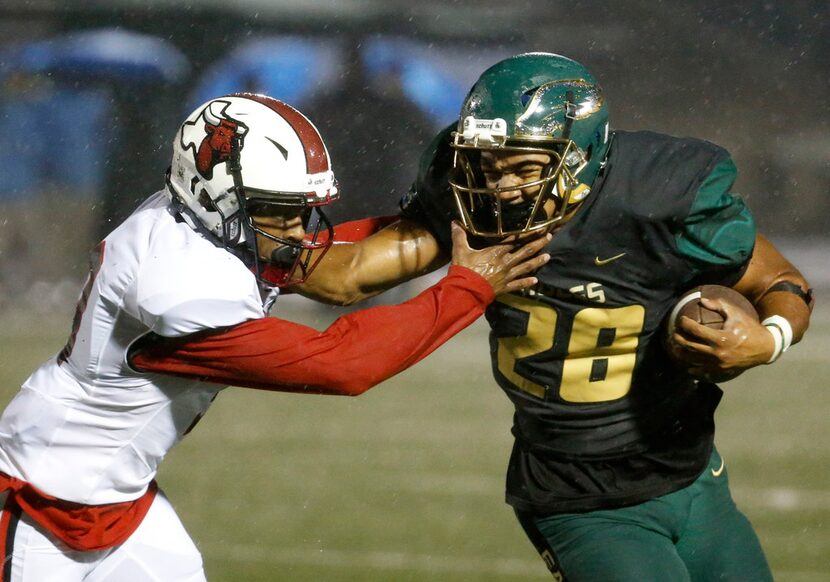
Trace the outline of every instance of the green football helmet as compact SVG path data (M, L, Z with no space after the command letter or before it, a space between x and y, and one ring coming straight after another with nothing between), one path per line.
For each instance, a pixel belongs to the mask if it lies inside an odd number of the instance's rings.
M469 92L462 107L457 130L453 136L454 166L450 182L463 224L470 234L487 238L497 238L530 232L552 230L564 223L585 199L605 162L609 146L608 111L603 94L596 80L584 66L566 57L549 53L525 53L501 61L484 72ZM518 204L503 204L501 193L517 187L487 187L480 164L481 156L484 151L503 152L510 154L548 154L550 161L542 172L541 178L521 185L521 190L532 192L531 199Z

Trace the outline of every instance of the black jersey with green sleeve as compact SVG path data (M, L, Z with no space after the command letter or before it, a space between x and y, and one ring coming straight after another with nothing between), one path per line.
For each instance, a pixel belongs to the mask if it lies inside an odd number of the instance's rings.
M646 132L615 132L606 168L576 215L557 232L546 248L552 259L536 273L540 283L522 294L501 295L487 311L494 378L515 405L513 433L516 439L507 474L507 501L517 508L543 514L588 510L634 504L678 489L696 480L708 461L713 442L713 414L722 393L715 385L696 380L671 363L665 351L663 323L667 313L684 292L699 283L733 284L751 257L755 236L754 222L742 199L730 191L736 172L727 151L707 142ZM422 188L421 193L437 192L437 188Z

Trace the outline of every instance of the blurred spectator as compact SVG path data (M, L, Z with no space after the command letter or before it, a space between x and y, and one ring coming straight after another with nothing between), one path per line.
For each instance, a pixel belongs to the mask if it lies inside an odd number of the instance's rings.
M110 100L106 91L96 89L82 90L69 89L41 74L15 71L4 76L0 82L0 130L7 141L7 162L0 165L0 293L6 302L14 298L49 304L49 300L26 296L35 280L55 284L68 277L80 277L87 267L81 258L90 246L90 234L94 220L93 210L100 198L103 181L107 142L111 139L113 128L109 122Z
M82 258L100 234L100 222L112 214L131 212L133 203L123 180L143 182L147 167L127 149L131 142L123 136L144 136L155 128L153 121L163 123L163 111L172 109L165 99L165 91L190 70L184 54L163 39L120 29L106 28L80 31L2 48L0 59L0 130L7 139L8 162L0 165L0 209L3 223L0 232L0 298L27 298L35 304L51 302L44 297L31 297L35 281L54 286L64 279L80 279L87 267ZM142 93L141 87L152 87L152 95ZM132 100L142 103L130 111ZM74 284L72 302L77 294Z
M380 82L371 83L355 39L348 46L348 54L339 83L319 92L307 103L303 103L303 109L320 130L327 143L344 198L344 203L333 212L333 220L339 222L369 215L397 214L399 198L407 191L415 175L418 157L436 130L435 123L416 106L404 92L401 83L401 69L389 66Z
M463 52L432 47L405 39L380 37L366 40L362 45L361 52L367 75L372 86L380 90L385 82L391 78L409 100L421 110L423 114L429 117L436 131L457 119L458 113L467 90L475 79L461 79L450 71L449 62L462 60Z
M232 49L227 57L216 62L204 71L197 83L196 88L189 96L185 110L190 111L201 103L218 96L244 91L263 93L288 103L301 107L309 97L322 88L338 82L338 72L343 63L339 44L330 40L320 40L295 36L253 38Z
M0 85L0 127L16 163L0 165L0 197L7 200L30 198L34 193L47 189L68 191L84 197L97 196L101 190L107 143L111 138L112 126L109 121L111 106L109 92L99 89L71 89L52 82L48 77L37 73L15 72L9 74Z

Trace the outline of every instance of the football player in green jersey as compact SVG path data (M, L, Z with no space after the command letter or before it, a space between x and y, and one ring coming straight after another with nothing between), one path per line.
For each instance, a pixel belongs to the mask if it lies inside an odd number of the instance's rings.
M446 264L452 220L459 221L473 240L514 239L553 233L544 251L552 258L537 271L538 284L522 292L503 295L488 310L493 376L515 406L513 451L507 468L507 500L556 579L575 581L771 580L771 573L753 528L732 500L722 459L713 445L713 414L723 393L707 378L772 363L807 331L812 305L811 291L802 274L757 230L745 202L730 190L737 171L727 151L709 142L648 132L609 131L607 102L596 80L581 64L557 54L527 53L504 60L484 72L466 97L458 123L441 132L423 155L417 180L403 201L400 219L357 243L335 246L299 292L335 303L351 303ZM726 319L724 330L715 330L681 319L672 350L685 364L669 357L664 328L666 315L684 292L702 282L731 286L751 300L760 315L760 323L721 302L708 303ZM365 236L373 221L345 227Z

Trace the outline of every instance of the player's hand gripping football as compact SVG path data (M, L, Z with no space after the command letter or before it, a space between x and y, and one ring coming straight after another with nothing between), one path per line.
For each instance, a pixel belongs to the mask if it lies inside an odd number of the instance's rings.
M548 253L538 254L551 239L551 234L539 236L520 246L508 242L474 250L469 246L466 232L456 221L451 224L453 244L452 264L467 267L483 277L490 283L497 295L521 290L535 285L538 281L532 274L551 258Z
M773 339L755 315L741 309L722 300L703 297L700 304L707 308L720 313L724 320L722 329L715 329L701 324L687 317L678 318L676 331L671 338L675 346L674 355L689 365L688 371L693 375L719 381L723 381L733 378L749 368L766 363L774 347Z

